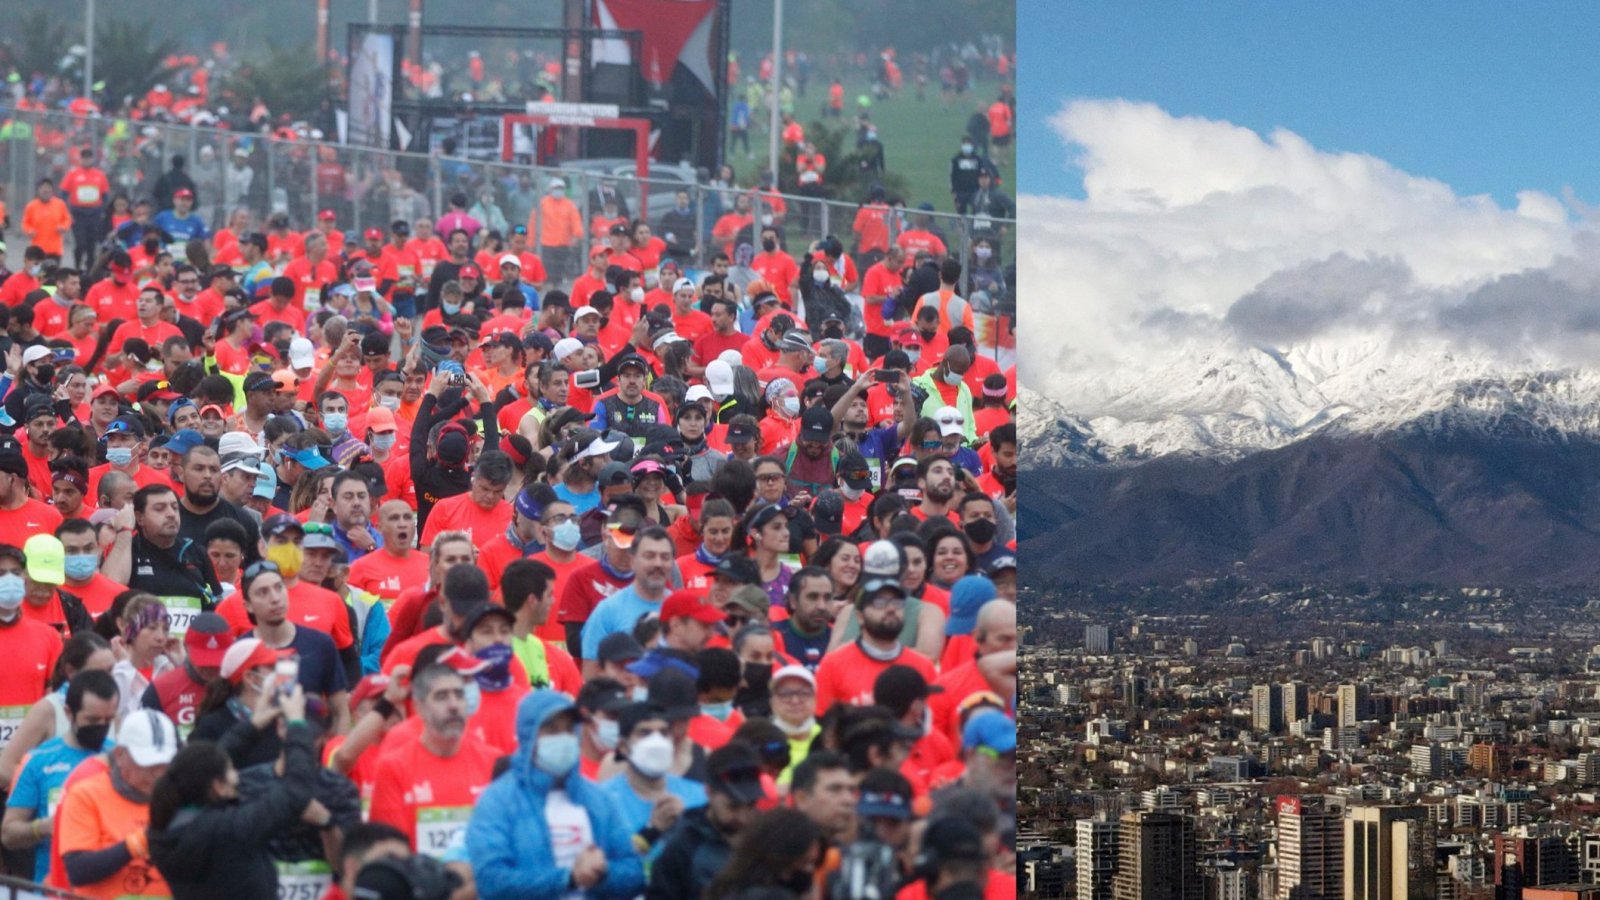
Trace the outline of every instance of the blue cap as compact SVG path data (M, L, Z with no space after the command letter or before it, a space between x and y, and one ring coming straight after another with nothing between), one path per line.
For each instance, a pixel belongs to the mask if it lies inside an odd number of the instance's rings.
M996 753L1007 753L1014 752L1016 748L1016 724L1007 716L998 710L987 709L979 711L968 720L962 731L962 749L969 751L976 748L986 748Z
M205 440L204 436L194 429L182 429L171 435L166 445L169 451L180 456L186 455L189 451L204 444Z
M275 498L278 484L278 480L273 466L264 464L259 467L259 473L253 493L255 497L271 500Z
M951 588L949 598L949 615L946 625L946 635L970 635L974 631L977 614L983 605L996 597L996 590L991 580L981 575L968 575L959 579Z
M698 679L699 675L698 669L686 661L652 650L644 656L626 667L629 672L646 679L652 678L661 671L668 669L676 669L692 679Z
M308 470L313 470L332 465L332 463L322 456L316 448L305 448L295 451L283 451L286 457L298 463Z
M170 404L167 416L169 421L169 425L175 422L176 415L184 408L195 408L197 404L190 398L184 397L174 401Z

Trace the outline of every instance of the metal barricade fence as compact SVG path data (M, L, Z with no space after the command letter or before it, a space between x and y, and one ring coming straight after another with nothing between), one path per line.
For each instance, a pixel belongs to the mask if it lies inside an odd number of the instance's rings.
M82 896L63 890L48 887L9 876L0 875L0 900L86 900Z
M881 257L882 241L862 241L875 230L890 243L906 236L910 249L940 247L963 264L958 293L972 300L975 313L993 318L992 340L979 340L998 349L1008 340L1016 306L1006 267L1014 262L1015 220L915 209L919 198L907 198L910 207L891 209L849 200L764 192L702 183L681 166L666 166L639 180L625 163L599 167L591 160L555 167L443 157L160 122L146 122L0 107L0 173L14 224L41 177L61 178L70 166L69 150L92 144L114 191L131 201L150 196L175 155L182 155L196 187L198 210L212 232L227 225L239 209L248 209L255 229L272 213L286 213L294 230L310 230L320 209L333 209L340 229L360 235L369 226L387 231L394 220L437 219L449 210L452 195L464 194L469 213L477 205L509 226L526 226L528 248L542 259L554 283L582 274L595 241L604 241L607 223L597 188L608 184L636 217L642 205L653 234L686 252L673 254L690 269L707 270L716 254L724 251L737 266L741 243L760 253L760 230L770 212L785 249L799 261L817 239L832 233L851 256L860 278ZM688 216L673 209L679 191L688 193ZM564 198L550 196L556 179L565 182ZM736 217L741 196L748 205L748 222ZM680 234L686 221L693 221L691 234ZM987 258L977 255L981 243L990 249Z

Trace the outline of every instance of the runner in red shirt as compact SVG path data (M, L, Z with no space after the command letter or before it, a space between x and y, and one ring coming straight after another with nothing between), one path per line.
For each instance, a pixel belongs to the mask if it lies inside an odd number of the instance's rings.
M898 638L904 623L904 611L907 595L897 578L874 578L865 582L857 602L857 613L861 617L862 631L858 640L826 654L816 671L817 687L817 714L822 715L832 704L871 705L874 698L873 689L879 675L892 665L903 665L914 669L927 683L935 682L938 676L931 662L913 650L900 644Z

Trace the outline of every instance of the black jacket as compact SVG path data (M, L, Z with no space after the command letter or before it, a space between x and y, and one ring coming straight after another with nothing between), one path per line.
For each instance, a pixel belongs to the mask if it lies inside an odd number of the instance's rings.
M471 474L468 468L447 468L427 459L430 431L437 422L452 417L467 404L456 389L451 388L441 400L428 393L423 396L413 426L409 459L417 498L418 528L420 534L433 507L438 501L467 492L470 488ZM498 447L499 435L493 400L479 406L479 426L486 448Z
M278 789L255 801L184 809L165 829L150 831L150 857L172 889L174 900L207 900L223 896L233 900L276 900L279 876L265 845L269 838L294 828L311 798L317 770L309 727L301 723L288 728L285 773Z
M726 865L732 854L731 844L708 819L706 807L698 807L684 813L674 828L665 836L661 854L650 867L650 879L645 894L646 900L697 900Z
M800 268L799 288L804 307L805 324L810 334L815 338L820 338L823 323L827 318L836 317L842 322L848 324L851 320L852 306L841 290L830 282L816 283L812 275L813 257L808 254Z
M82 599L62 589L57 589L57 596L60 603L68 630L68 637L84 631L93 631L94 622L87 609Z

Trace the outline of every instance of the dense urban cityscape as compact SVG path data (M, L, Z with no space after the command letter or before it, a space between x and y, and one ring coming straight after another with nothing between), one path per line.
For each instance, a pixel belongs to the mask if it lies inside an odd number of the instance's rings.
M1023 612L1018 890L1029 896L1086 900L1195 900L1425 898L1600 898L1600 632L1587 596L1550 589L1268 586L1221 578L1174 588L1027 591L1018 607Z

